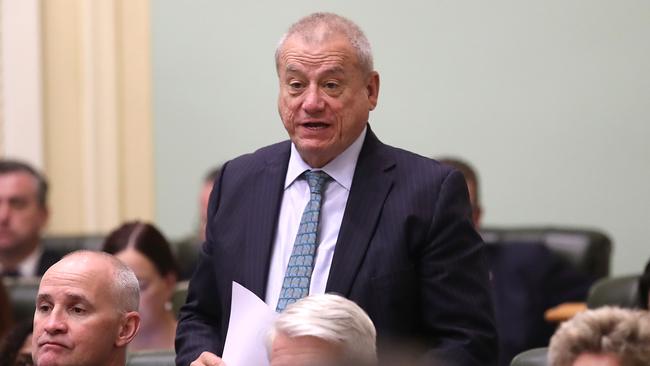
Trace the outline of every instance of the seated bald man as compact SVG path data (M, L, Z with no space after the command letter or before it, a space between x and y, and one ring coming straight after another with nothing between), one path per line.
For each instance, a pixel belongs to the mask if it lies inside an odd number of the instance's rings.
M37 297L32 344L32 355L36 366L56 365L61 366L122 366L126 364L126 348L138 331L140 320L138 311L139 295L139 286L135 274L121 262L109 254L89 251L77 251L66 256L47 270L41 281Z

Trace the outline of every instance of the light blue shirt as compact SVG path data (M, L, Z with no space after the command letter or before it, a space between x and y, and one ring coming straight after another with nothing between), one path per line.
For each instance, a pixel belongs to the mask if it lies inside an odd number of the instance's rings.
M310 294L321 294L325 291L336 243L352 182L357 162L367 131L367 126L359 136L347 149L321 169L313 170L323 170L332 178L326 186L321 207L320 226L315 262L310 285ZM303 172L312 169L302 158L292 143L286 178L272 254L267 285L265 302L272 308L276 307L285 273L291 253L303 211L309 200L310 194L308 183L303 179L298 179Z

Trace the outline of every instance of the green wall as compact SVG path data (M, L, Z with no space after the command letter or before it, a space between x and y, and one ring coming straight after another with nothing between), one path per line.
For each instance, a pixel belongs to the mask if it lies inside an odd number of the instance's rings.
M615 242L613 269L615 274L638 272L650 256L650 23L650 1L611 1L365 1L188 1L152 0L154 108L157 222L172 239L189 234L197 224L197 195L203 173L212 166L243 153L286 138L276 107L277 84L272 56L278 39L292 22L313 11L333 11L355 20L366 32L374 48L376 67L381 77L379 107L370 115L373 128L384 142L429 156L458 155L474 163L481 175L486 225L551 224L602 228Z

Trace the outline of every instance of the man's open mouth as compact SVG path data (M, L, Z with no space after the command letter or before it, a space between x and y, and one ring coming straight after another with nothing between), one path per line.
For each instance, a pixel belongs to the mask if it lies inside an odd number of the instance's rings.
M307 122L309 123L304 123L303 126L309 129L320 129L327 128L329 125L325 123L321 122Z

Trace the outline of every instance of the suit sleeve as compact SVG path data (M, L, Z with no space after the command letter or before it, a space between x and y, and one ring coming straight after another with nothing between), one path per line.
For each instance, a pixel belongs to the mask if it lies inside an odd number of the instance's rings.
M208 223L206 229L206 239L201 248L197 268L190 282L186 302L180 309L179 320L177 328L175 344L177 366L187 366L199 356L202 352L206 351L220 355L224 341L221 330L224 324L220 324L224 310L219 299L216 269L212 258L215 244L216 228L211 223L214 219L219 203L222 185L221 181L226 168L225 164L216 182L209 200L208 211Z
M497 364L498 354L497 338L488 272L483 249L484 244L472 224L466 183L459 171L452 171L443 178L427 240L420 252L420 272L423 315L428 334L433 335L435 345L427 354L428 364L461 365L476 365L484 366Z

